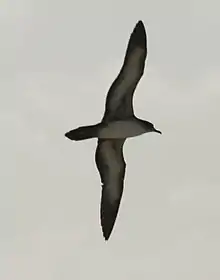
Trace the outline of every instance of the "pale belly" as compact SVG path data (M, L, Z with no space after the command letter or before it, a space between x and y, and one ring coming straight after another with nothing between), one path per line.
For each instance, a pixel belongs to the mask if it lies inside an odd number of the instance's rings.
M132 121L117 121L109 123L106 127L105 127L100 130L98 134L98 138L106 139L127 138L134 137L143 134L147 132L138 122Z

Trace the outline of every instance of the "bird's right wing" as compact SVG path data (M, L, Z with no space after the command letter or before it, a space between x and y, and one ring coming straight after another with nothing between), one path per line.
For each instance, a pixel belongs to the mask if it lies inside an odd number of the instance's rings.
M107 122L119 119L127 118L133 115L133 94L136 87L143 74L144 70L147 53L147 44L146 33L144 25L142 21L139 21L136 25L131 35L129 40L123 65L118 76L114 81L109 90L107 95L104 116L102 121Z
M101 207L100 208L101 224L104 237L107 240L111 234L117 215L122 195L125 171L126 166L123 155L123 145L126 139L116 139L106 140L98 139L98 145L96 151L96 164L100 174L102 185Z

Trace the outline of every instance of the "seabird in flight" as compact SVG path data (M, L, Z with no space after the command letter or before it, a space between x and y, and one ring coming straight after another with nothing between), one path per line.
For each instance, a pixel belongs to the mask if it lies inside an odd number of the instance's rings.
M125 172L126 164L123 155L123 146L127 138L134 137L149 132L162 133L156 129L152 123L138 118L134 115L133 104L133 95L136 87L144 72L145 62L147 54L147 43L145 27L142 21L138 21L133 30L130 36L123 64L120 72L108 91L106 101L104 115L100 123L93 125L79 127L66 133L65 136L71 140L83 140L93 138L98 138L97 147L95 157L96 164L101 177L102 187L102 191L100 211L102 229L105 240L108 240L112 231L118 212L123 190Z

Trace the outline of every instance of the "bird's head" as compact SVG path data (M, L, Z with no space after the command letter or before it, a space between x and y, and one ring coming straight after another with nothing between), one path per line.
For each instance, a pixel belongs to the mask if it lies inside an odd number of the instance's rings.
M156 129L155 128L153 124L147 121L143 121L145 127L147 132L155 132L161 134L162 134L162 132Z

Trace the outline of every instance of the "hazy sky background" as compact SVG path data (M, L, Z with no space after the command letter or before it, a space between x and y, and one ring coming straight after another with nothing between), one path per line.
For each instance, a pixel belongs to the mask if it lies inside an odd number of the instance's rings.
M1 166L0 213L0 279L9 280L117 279L122 280L139 279L162 280L220 280L220 147L220 133L219 129L220 115L220 34L219 1L191 0L125 1L98 1L6 0L1 3L0 16L0 115L1 131L0 162ZM102 236L99 219L100 179L94 161L96 140L75 143L64 138L64 133L74 127L97 122L102 118L107 90L120 70L129 36L136 23L140 18L144 22L148 36L148 56L145 73L136 91L134 103L137 116L153 122L163 135L149 134L126 141L124 150L127 167L124 192L118 218L110 240L106 243Z

